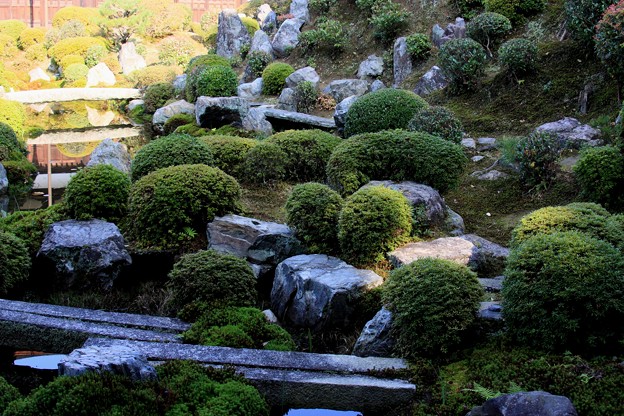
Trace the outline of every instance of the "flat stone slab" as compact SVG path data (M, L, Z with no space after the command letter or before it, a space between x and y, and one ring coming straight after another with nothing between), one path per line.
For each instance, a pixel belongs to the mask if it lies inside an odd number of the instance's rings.
M139 89L129 88L60 88L56 89L47 89L13 92L4 94L3 98L27 104L31 104L49 102L56 102L77 101L81 100L90 101L121 99L130 99L141 98L141 93Z
M479 278L479 283L482 285L486 292L490 292L495 293L502 291L502 284L504 280L504 276L499 276L492 278Z
M502 308L500 302L481 302L479 308L478 315L480 318L494 320L503 320L502 313Z
M446 238L442 238L427 242L410 243L391 252L388 255L390 261L394 267L400 267L411 263L417 260L429 257L449 260L461 264L467 265L473 253L474 244L459 237L450 237Z
M323 130L336 130L336 124L333 118L325 118L302 113L286 111L287 110L271 109L267 109L265 112L265 116L273 125L277 119L277 121L287 122L289 128L303 127L304 128L317 128Z
M127 126L110 126L99 128L88 128L76 130L61 130L45 133L36 138L27 140L27 145L53 144L64 143L77 143L99 141L106 139L116 139L140 136L143 134L142 127Z

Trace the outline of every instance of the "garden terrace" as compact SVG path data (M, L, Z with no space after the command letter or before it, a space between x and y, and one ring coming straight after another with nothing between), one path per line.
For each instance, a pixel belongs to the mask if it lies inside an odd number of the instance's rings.
M6 99L19 102L23 104L30 104L54 102L81 101L117 100L141 98L141 93L139 89L129 88L63 88L61 89L46 89L5 93L2 97Z

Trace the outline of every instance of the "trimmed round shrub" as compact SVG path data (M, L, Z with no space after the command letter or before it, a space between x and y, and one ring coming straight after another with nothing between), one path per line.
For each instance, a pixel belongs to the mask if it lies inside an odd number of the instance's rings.
M188 164L198 164L213 165L214 162L211 150L206 144L194 137L182 134L172 134L152 141L141 148L136 154L131 165L131 177L134 182L143 176L158 169L172 166Z
M343 200L339 194L326 185L318 183L306 183L294 186L285 204L286 218L287 224L295 229L296 236L305 244L310 252L317 253L333 253L337 251L338 221L343 204Z
M469 37L475 40L485 47L491 57L491 47L512 30L511 21L506 17L498 13L490 12L485 12L474 17L467 25L467 33Z
M415 131L425 132L457 144L461 143L463 135L463 126L451 110L441 106L432 106L416 113L408 124L408 130Z
M197 91L199 78L203 71L209 68L217 66L231 68L229 61L225 58L215 54L208 54L206 55L200 55L192 59L191 60L188 65L186 71L187 78L185 88L185 94L187 102L195 102L199 95ZM221 72L225 74L222 70ZM229 76L231 79L231 74Z
M444 44L440 49L439 60L440 67L442 68L449 79L451 89L455 92L459 92L466 89L471 89L475 88L484 71L487 58L484 48L477 42L471 39L452 39Z
M255 183L260 183L267 184L283 180L286 175L286 163L287 155L277 144L262 142L256 146L249 150L242 167L244 181Z
M433 45L427 35L420 33L416 33L406 37L407 50L411 57L415 60L422 60L428 57L433 47Z
M20 20L12 19L8 20L0 20L0 34L8 35L16 42L18 41L20 34L28 27L25 23Z
M592 352L616 350L624 332L624 256L610 244L582 233L570 231L533 236L511 251L507 263L503 285L503 314L509 334L520 343L534 348L552 351Z
M84 58L78 55L68 55L59 60L61 61L57 63L62 72L64 72L70 65L77 64L84 64Z
M47 58L47 52L43 44L36 44L29 47L25 50L25 56L28 60L36 62L44 62Z
M20 49L25 50L34 45L43 44L45 36L45 28L26 28L20 33L19 38L17 44Z
M150 113L154 113L158 109L164 106L167 101L175 97L175 91L173 85L170 83L158 83L150 86L146 89L143 97L144 101L144 107L146 112Z
M106 46L100 38L84 37L74 37L70 38L61 39L61 40L48 50L49 56L59 63L66 55L76 55L81 56L84 60L90 47L97 45L105 47Z
M199 233L205 233L207 223L212 221L214 217L240 211L240 188L235 179L216 168L200 164L175 166L159 169L141 178L131 186L128 204L128 211L126 224L127 236L136 242L139 247L177 248L180 242Z
M254 148L259 142L253 139L243 138L235 136L214 135L210 135L199 138L212 150L215 166L238 179L244 178L243 171L243 166L250 150Z
M443 192L456 185L467 161L461 146L426 133L396 130L364 134L349 138L338 145L332 154L327 165L327 174L330 186L342 194L351 194L371 180L414 181L431 186Z
M192 18L192 10L185 4L175 3L170 1L152 2L144 1L142 7L149 11L150 15L147 26L144 31L146 35L153 38L162 38L166 36L171 35L177 32L185 32L189 30Z
M515 25L522 22L525 17L531 16L541 12L546 8L546 0L484 0L484 4L487 12L493 12L498 13L506 17Z
M346 116L344 134L347 137L363 133L377 132L382 130L397 129L405 129L413 116L419 111L428 107L427 102L419 96L411 91L396 89L382 89L377 91L366 94L357 99L349 109Z
M594 203L572 203L565 206L558 206L541 208L523 217L518 225L512 232L511 246L517 246L533 236L541 234L551 234L556 232L573 231L583 232L595 238L604 240L619 248L624 248L624 229L616 222L611 221L611 216L607 210Z
M256 279L251 268L245 260L229 254L221 254L211 250L183 255L179 261L175 263L169 277L167 284L172 293L168 305L174 310L180 310L188 305L201 303L206 305L209 310L217 307L238 306L254 306L257 296Z
M247 17L245 16L240 19L246 28L250 36L252 39L256 31L260 29L259 22L255 19L251 17Z
M0 34L0 56L4 58L14 58L18 51L17 45L15 40L10 36L6 34Z
M179 113L181 114L176 114L167 119L163 126L163 131L165 135L170 135L177 131L178 127L190 125L195 126L196 120L195 116L192 114ZM194 136L194 134L179 132L182 134L188 134Z
M19 160L28 154L25 147L18 139L12 128L6 124L0 122L0 161L7 160Z
M155 65L134 71L127 76L134 84L136 88L146 88L157 83L172 83L176 76L176 72L172 67L164 65Z
M160 43L159 54L158 56L160 63L167 65L178 65L186 67L197 49L200 45L189 37L179 35L175 35L165 39Z
M410 358L423 357L438 357L447 355L459 349L475 323L480 302L483 296L483 290L475 274L465 266L444 259L425 258L391 271L382 293L384 303L392 313L393 321L393 332L397 340L395 349L401 356Z
M500 65L504 67L509 72L516 75L532 72L535 68L538 50L536 44L526 39L511 39L500 46L498 56Z
M6 171L9 184L9 195L15 195L27 192L31 189L35 177L37 173L37 168L25 156L17 160L6 160L2 162Z
M94 23L100 16L97 8L72 6L68 6L60 9L55 13L52 19L52 26L55 28L60 28L70 21L80 21L85 27L89 29L91 33L95 33L98 28Z
M10 384L2 377L0 377L0 412L3 412L9 403L13 401L21 398L21 396L18 389Z
M70 83L77 81L81 79L86 79L89 69L84 63L73 63L63 70L63 77L65 81Z
M228 97L237 95L238 80L237 75L231 67L227 66L216 65L208 67L199 73L196 82L196 92L197 96L222 97Z
M18 138L22 138L24 131L24 124L26 120L26 113L23 107L23 105L17 102L0 98L0 123L3 123L9 126L15 133Z
M28 277L31 264L31 259L27 248L23 241L11 233L5 232L0 232L0 294L4 295L10 289L16 284L27 279Z
M203 55L199 55L194 57L190 60L186 69L186 74L189 75L193 73L195 68L202 67L217 66L222 66L231 67L230 63L228 59L215 54L207 54Z
M129 176L108 164L101 164L84 168L71 178L64 193L63 199L68 217L79 220L100 219L112 222L117 222L125 216L130 186Z
M280 62L275 62L266 66L262 73L262 81L263 79L262 90L263 94L268 95L279 95L285 86L285 81L288 76L294 72L294 68L288 64Z
M584 149L578 162L574 167L574 172L581 189L583 196L588 199L614 209L622 209L624 206L624 157L619 148L611 146L600 147Z
M351 261L361 264L371 263L383 259L385 254L409 240L412 229L412 211L411 206L401 192L380 186L364 187L346 199L338 220L338 238L342 254Z
M85 63L90 69L100 63L103 58L108 54L106 48L101 45L94 45L89 48L86 53L85 59ZM109 67L109 69L114 70L114 69Z
M274 134L266 139L265 143L275 144L286 154L285 165L286 179L296 181L321 180L325 179L325 169L328 161L333 151L343 140L329 133L319 130L290 130Z

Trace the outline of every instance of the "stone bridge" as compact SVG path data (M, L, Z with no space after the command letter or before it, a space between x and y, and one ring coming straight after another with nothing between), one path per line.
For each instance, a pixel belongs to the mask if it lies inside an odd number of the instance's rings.
M394 409L408 404L413 398L415 386L401 377L407 372L408 364L401 359L371 357L363 358L347 355L319 354L296 352L284 352L182 344L178 334L189 328L189 324L173 318L100 311L52 305L30 303L0 299L0 347L60 353L67 353L82 347L95 348L104 351L120 348L135 350L153 363L177 359L186 359L212 366L232 366L258 388L270 405L297 408L321 408L362 411L366 416L388 414Z
M32 104L52 102L79 101L121 100L124 99L133 99L142 97L139 89L129 88L56 88L54 89L47 89L13 92L5 93L0 97L10 100L19 102L25 104Z

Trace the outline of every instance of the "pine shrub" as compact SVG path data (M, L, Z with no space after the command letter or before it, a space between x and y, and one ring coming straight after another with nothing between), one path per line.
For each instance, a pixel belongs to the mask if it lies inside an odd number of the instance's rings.
M512 28L510 20L506 17L498 13L490 12L485 12L474 17L467 25L467 33L469 37L475 40L485 47L491 57L492 55L491 48L510 32Z

